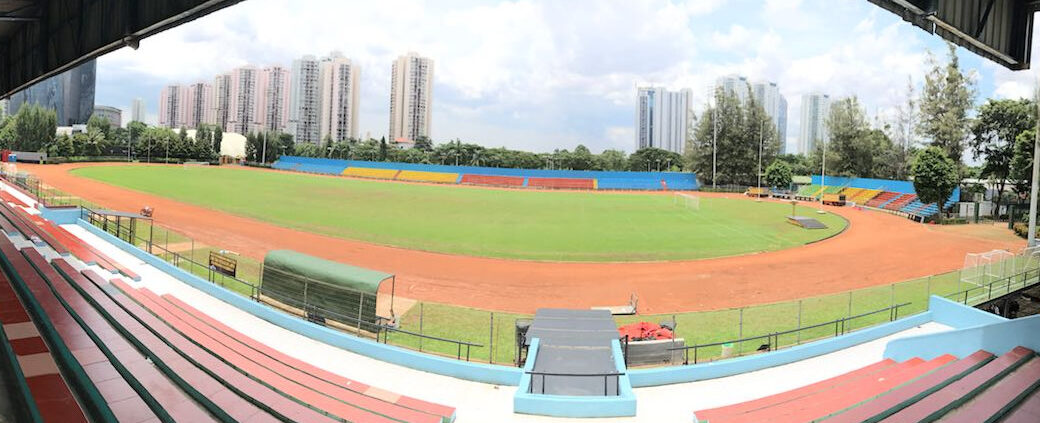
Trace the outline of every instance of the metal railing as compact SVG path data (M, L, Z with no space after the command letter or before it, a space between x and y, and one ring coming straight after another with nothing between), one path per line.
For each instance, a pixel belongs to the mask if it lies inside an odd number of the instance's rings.
M943 297L965 305L974 305L986 302L991 300L1011 293L1031 286L1040 283L1040 269L1028 269L1023 272L960 291L950 294L945 295Z
M603 396L610 396L609 390L609 386L610 377L614 376L615 396L620 396L620 377L627 373L621 372L599 373L562 373L550 372L526 371L525 373L531 376L531 382L528 388L528 393L532 394L535 393L535 376L541 376L541 389L536 393L545 394L546 380L547 377L602 377L604 381L603 388Z
M667 348L671 351L683 350L683 365L689 365L690 351L693 350L693 363L698 364L698 353L701 348L718 347L729 344L736 344L751 341L765 340L767 342L755 352L780 350L779 339L783 335L799 334L804 331L816 329L834 325L834 337L853 331L849 323L854 320L887 312L889 321L898 320L899 308L912 304L907 302L860 314L841 318L826 322L779 332L774 332L762 335L706 344L701 344L688 346ZM799 336L799 341L793 344L797 345L802 342Z

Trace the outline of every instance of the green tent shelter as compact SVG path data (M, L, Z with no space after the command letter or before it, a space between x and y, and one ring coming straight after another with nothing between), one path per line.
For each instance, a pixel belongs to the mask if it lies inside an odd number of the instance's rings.
M348 326L371 330L379 325L381 320L394 320L393 302L395 275L327 260L291 250L272 250L266 254L263 264L263 275L260 287L260 296L304 311L311 320L323 322L327 319L335 320ZM390 316L377 316L378 293L381 285L390 281Z

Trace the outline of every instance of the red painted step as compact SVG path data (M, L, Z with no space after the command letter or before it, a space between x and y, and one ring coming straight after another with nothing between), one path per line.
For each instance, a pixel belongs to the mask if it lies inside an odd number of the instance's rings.
M955 423L971 423L985 421L993 421L1000 416L1004 408L1014 404L1022 393L1034 388L1040 380L1040 359L1034 358L967 403L950 413L944 418L944 422Z
M828 419L827 423L858 423L877 416L883 417L888 414L892 414L909 405L904 403L912 400L916 397L939 389L955 381L969 372L992 359L993 355L984 351L979 351L971 355L942 368L880 397Z
M696 412L697 419L702 421L707 420L711 421L726 416L731 416L745 413L794 400L811 395L869 376L897 364L892 360L884 360L859 369L834 377L795 389L745 402Z
M357 392L364 393L371 389L380 390L365 384L342 376L317 367L311 364L290 356L235 330L175 297L168 294L161 296L162 300L184 311L189 316L193 316L205 324L209 325L233 339L261 353L297 369ZM395 403L403 406L452 419L455 414L455 408L401 395ZM143 288L142 292L151 292Z
M378 421L393 422L383 416L405 421L421 423L440 423L441 417L423 413L408 409L351 391L308 375L242 346L228 337L222 337L215 329L177 314L156 301L163 301L153 293L135 289L120 281L113 281L114 285L183 335L237 368L288 395L349 421Z
M133 334L145 347L149 353L166 364L180 378L237 420L277 421L275 417L247 400L232 388L237 389L243 395L254 399L289 419L303 421L330 422L334 420L282 396L231 368L217 358L201 350L188 340L174 337L171 330L153 316L122 295L115 292L111 297L99 288L98 281L104 281L95 272L87 270L80 274L64 260L56 259L53 264L71 277L75 285L79 287L128 332ZM153 327L163 338L148 329ZM190 361L185 357L189 357L195 361Z
M1001 423L1033 423L1040 422L1040 390L1032 392L1034 393L1014 409L1003 419Z
M719 420L719 422L745 422L750 423L767 421L771 423L790 422L805 422L825 416L892 389L897 386L954 360L953 356L944 356L928 362L915 358L888 368L870 376L845 385L773 407L769 407L739 416Z
M956 401L960 401L999 376L1004 372L1032 356L1032 351L1019 347L990 362L981 368L952 384L893 415L882 421L887 422L918 422L934 418L944 413L945 408Z

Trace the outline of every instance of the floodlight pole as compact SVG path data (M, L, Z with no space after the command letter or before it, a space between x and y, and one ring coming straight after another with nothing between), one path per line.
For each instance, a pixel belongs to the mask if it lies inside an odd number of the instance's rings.
M713 125L713 135L712 168L712 185L713 189L717 189L716 175L717 167L717 138L718 112L717 108L718 106L717 101L713 110L713 117L712 121Z
M823 139L822 159L821 182L821 187L825 187L826 162L827 142L826 138ZM821 194L821 203L823 197Z
M1036 229L1037 211L1038 181L1040 177L1040 147L1040 122L1039 120L1034 140L1034 150L1032 168L1032 175L1030 205L1029 225L1028 226L1029 233L1027 238L1029 247L1036 246ZM1035 93L1034 102L1040 99L1040 81L1037 81L1037 86L1033 88ZM1037 103L1037 110L1038 116L1040 116L1040 103Z
M760 141L758 161L758 185L759 195L761 195L762 179L762 160L763 142L763 138L764 124L760 120Z

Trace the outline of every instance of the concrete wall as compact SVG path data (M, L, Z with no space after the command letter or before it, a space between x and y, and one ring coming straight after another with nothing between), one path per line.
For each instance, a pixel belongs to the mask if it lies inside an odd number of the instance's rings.
M1040 350L1040 315L1014 320L1010 320L970 307L953 302L934 295L930 301L930 307L936 317L936 321L954 327L953 331L915 336L895 340L887 344L884 357L900 361L915 357L928 360L947 353L962 358L980 350L985 350L997 355L1003 354L1020 345L1034 350Z
M526 373L532 371L537 357L540 340L536 338L531 343L521 380L514 397L514 412L518 413L572 418L617 417L636 416L636 399L628 374L622 375L618 381L619 391L619 396L572 396L537 394L528 393L532 380L531 375ZM625 366L619 340L614 339L611 344L615 361L615 367L618 372L625 372Z

